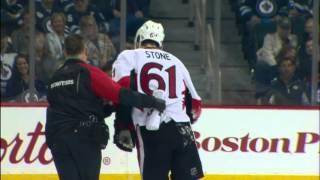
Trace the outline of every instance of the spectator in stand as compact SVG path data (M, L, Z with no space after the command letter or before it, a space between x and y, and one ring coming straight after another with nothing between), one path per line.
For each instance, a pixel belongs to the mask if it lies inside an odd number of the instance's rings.
M255 25L259 23L263 23L267 21L273 21L277 20L281 17L279 16L284 16L288 15L288 0L272 0L274 1L266 0L243 0L240 4L240 17L242 22L250 27L254 27Z
M0 53L1 71L1 101L5 101L7 96L6 89L8 81L11 79L12 75L12 70L11 65L8 61L8 56L12 56L8 54L13 51L10 50L10 45L9 43L10 37L6 35L6 33L3 27L1 27L1 40ZM12 52L11 54L13 54Z
M1 27L1 42L0 51L1 71L1 101L6 101L7 94L6 92L6 88L8 83L12 76L12 70L13 58L17 55L14 52L10 43L10 37L7 35L6 34L4 27Z
M36 10L36 14L35 12L36 18L36 27L38 31L45 33L53 32L51 20L51 17L53 14L54 13L63 11L61 6L59 6L59 1L51 0L39 0L35 2Z
M290 18L292 23L293 27L292 29L294 34L296 34L299 38L299 43L303 45L304 45L305 41L312 37L313 21L313 17L312 13L308 13L307 11L303 13L294 9L290 11L293 11L294 13L289 15ZM312 7L311 5L311 9L312 11Z
M307 105L310 103L306 92L306 84L301 80L297 78L296 73L296 65L295 60L283 57L280 57L279 62L278 71L279 73L277 78L271 82L271 87L268 92L266 98L267 96L267 104L278 105Z
M258 50L257 55L258 64L259 63L263 63L269 66L273 66L277 64L276 57L279 53L281 49L285 46L298 47L298 44L297 37L291 33L291 24L290 19L286 17L282 17L278 22L277 26L277 30L276 32L271 34L267 34L264 39L263 46L262 48Z
M63 13L54 13L51 17L51 21L53 32L47 33L46 36L46 41L48 49L48 58L45 59L43 63L43 67L46 73L46 77L50 77L53 73L58 67L60 63L61 65L64 58L64 42L65 38L69 35L65 31L65 25L66 21L65 17Z
M312 63L313 45L313 41L314 40L310 39L305 42L305 45L301 46L299 53L298 69L299 75L300 78L305 80L310 81L312 72Z
M1 29L1 35L0 33L1 37L1 41L0 52L1 57L3 57L1 56L7 52L7 50L9 42L9 38L5 33L4 29Z
M0 62L1 64L1 100L2 102L6 101L7 96L7 92L6 90L8 82L11 79L12 75L12 70L10 66L10 65L7 64L2 61L2 58Z
M21 4L16 1L18 0L9 0L11 1L5 0L1 0L1 7L0 11L1 17L1 26L6 26L8 33L11 33L16 27L17 29L19 19L21 18L24 8Z
M299 64L298 75L299 73L299 78L305 80L307 83L308 89L308 93L309 97L311 94L312 76L312 71L313 59L314 61L312 54L313 56L313 41L314 40L310 39L305 43L304 49L301 49L299 53L300 59ZM318 90L320 93L320 58L318 61ZM317 101L319 104L320 102L320 94L318 94ZM320 38L318 42L320 45Z
M295 50L297 47L297 37L291 33L291 24L290 19L286 17L282 17L282 18L278 20L277 27L277 31L274 33L268 34L265 36L262 48L258 50L256 54L257 56L257 63L255 67L256 92L256 98L260 99L259 98L264 95L266 91L270 85L271 80L276 76L277 72L277 57L281 51L285 47L293 47Z
M313 0L289 0L289 16L293 17L305 15L313 15Z
M11 1L11 2L15 1L19 4L21 4L24 8L28 7L29 3L29 1L27 0L8 0L6 1Z
M11 37L7 34L6 28L3 26L2 26L0 31L1 39L1 48L0 50L1 56L5 54L6 53L13 53L14 51L13 44L12 46L12 41Z
M256 95L255 95L258 101L258 105L262 99L260 98L264 96L270 87L271 83L271 81L275 79L278 75L278 60L282 58L288 59L292 59L296 64L297 52L296 48L289 45L290 46L285 46L281 49L276 58L277 64L277 65L270 66L262 62L257 63L256 68Z
M94 17L96 21L98 26L99 32L108 32L109 28L109 25L104 16L102 12L100 12L96 6L92 3L90 3L90 0L73 0L73 3L70 4L65 7L66 14L67 20L67 24L70 29L70 32L75 33L80 33L79 24L81 17L90 15Z
M65 17L63 13L54 13L51 17L52 26L53 32L46 34L47 43L48 45L49 56L53 59L57 61L63 58L64 54L63 51L64 45L64 41L65 39L68 35L69 34L65 32L65 25L66 21Z
M254 35L256 27L258 24L263 27L263 32L267 33L273 31L275 22L282 16L287 16L288 12L288 0L242 0L239 5L239 19L240 27L242 34L242 45L244 56L248 61L250 70L252 71L256 62L255 51L260 48L260 43L258 43L258 48L256 42L261 41L258 39L256 40Z
M137 3L140 10L141 10L145 17L149 17L149 9L151 1L152 0L137 0Z
M37 77L43 81L46 81L46 73L43 67L44 66L44 62L48 56L48 49L46 41L46 37L44 35L42 36L36 36L35 39L35 74Z
M27 56L19 54L15 58L13 66L13 72L12 76L13 76L9 81L7 85L7 90L6 88L7 95L10 99L10 101L17 102L23 102L25 101L24 96L26 92L28 92L29 87L29 83L31 79L29 72L29 62ZM37 79L35 81L35 87L39 101L44 101L45 99L46 88L45 84L41 81Z
M96 6L99 10L101 12L102 12L105 18L108 22L112 20L113 16L112 7L112 1L114 0L91 0L90 2Z
M312 38L313 30L314 27L313 22L313 16L307 16L305 22L304 27L304 31L305 33L304 38L305 40L310 39Z
M74 3L71 3L74 1L72 0L55 0L58 1L58 5L62 8L61 9L65 10L66 7Z
M26 10L23 14L23 23L21 27L13 32L12 35L13 48L17 53L27 55L29 51L30 42L29 31L30 27L32 24L30 21L30 15L29 11ZM38 35L39 36L44 36L44 34L40 32L36 31L35 36L36 39ZM43 37L39 37L41 38Z
M299 35L298 33L299 43L301 45L301 49L305 49L305 47L304 47L307 40L312 39L313 33L314 24L313 23L313 16L306 16L304 20L304 24L300 33Z
M134 37L137 30L145 21L144 15L142 9L140 9L139 5L137 0L127 0L127 18L126 16L127 37ZM120 30L120 14L121 16L120 9L120 0L113 0L112 4L113 6L113 12L114 18L111 23L110 32L112 36L119 36Z
M114 58L116 54L116 50L112 42L109 37L105 34L101 33L99 33L97 25L95 20L94 17L90 16L83 16L80 21L80 29L81 35L85 38L86 42L89 52L88 57L89 61L93 61L93 63L92 64L101 68L106 64L106 62Z

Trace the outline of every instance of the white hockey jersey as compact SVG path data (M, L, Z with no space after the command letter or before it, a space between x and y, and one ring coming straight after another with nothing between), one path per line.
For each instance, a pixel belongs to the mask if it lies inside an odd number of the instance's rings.
M113 79L117 82L123 78L128 77L133 69L136 75L137 89L138 92L152 95L153 89L162 89L165 93L166 108L164 114L168 117L166 121L170 120L170 118L177 122L190 122L189 118L186 113L185 109L184 100L185 96L184 93L187 87L193 99L201 100L200 96L198 95L192 82L189 73L183 63L178 58L171 54L162 50L156 49L137 49L133 50L126 50L120 53L113 65ZM147 115L150 109L147 108L141 109L134 108L132 116L135 125L144 126L146 123Z

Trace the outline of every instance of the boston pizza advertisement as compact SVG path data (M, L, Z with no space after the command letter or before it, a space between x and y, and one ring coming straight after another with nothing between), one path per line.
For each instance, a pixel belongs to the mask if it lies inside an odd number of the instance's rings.
M200 120L193 126L196 141L206 175L206 179L236 179L254 179L259 176L265 179L290 179L294 177L299 179L319 179L320 140L319 127L319 109L257 109L225 108L204 108ZM1 179L22 179L27 176L36 179L58 179L50 151L46 145L44 135L46 111L46 107L15 107L1 106L1 152L0 156L1 166ZM101 174L101 179L139 179L139 172L136 152L126 153L120 150L113 144L111 139L107 147L103 152ZM113 137L113 116L105 119L111 131L109 137Z

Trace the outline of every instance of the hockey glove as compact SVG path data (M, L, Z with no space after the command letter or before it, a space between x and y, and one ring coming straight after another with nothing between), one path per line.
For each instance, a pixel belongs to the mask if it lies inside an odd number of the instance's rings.
M132 152L132 151L135 146L135 133L131 130L127 129L123 129L121 130L117 130L114 136L114 144L120 149L127 152Z
M136 134L135 136L135 131L131 116L132 109L130 106L120 105L116 107L116 112L115 114L116 118L114 121L114 127L115 131L114 138L114 144L120 149L124 151L131 152L132 150L135 146L135 140Z

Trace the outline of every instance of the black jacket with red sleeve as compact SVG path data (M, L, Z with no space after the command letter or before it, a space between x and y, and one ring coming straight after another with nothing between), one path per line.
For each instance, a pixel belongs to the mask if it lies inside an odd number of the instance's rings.
M56 71L50 80L48 86L48 92L47 96L49 104L47 111L46 129L45 133L48 146L56 137L61 136L65 133L77 129L81 130L84 134L89 133L94 133L96 124L104 123L105 114L104 111L104 100L110 101L114 104L120 104L138 107L138 108L143 107L155 108L162 112L165 108L165 101L139 93L131 91L125 88L121 88L121 86L115 82L105 73L101 70L78 59L68 59L63 66Z
M69 59L61 68L57 70L50 80L48 86L48 99L49 105L47 109L46 136L48 140L71 130L75 128L80 128L90 130L93 125L104 120L104 106L103 99L108 100L114 103L119 103L119 95L121 87L110 78L101 70L93 66L87 64L82 61L75 59Z

